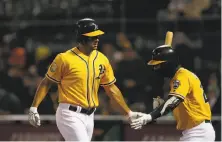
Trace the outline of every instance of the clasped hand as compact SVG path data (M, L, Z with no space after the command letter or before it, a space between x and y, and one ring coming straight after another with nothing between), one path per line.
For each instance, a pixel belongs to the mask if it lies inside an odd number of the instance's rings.
M141 129L143 126L152 121L151 115L149 114L147 114L139 112L130 112L129 115L129 122L131 126L131 128L136 129Z
M131 127L131 128L136 129L141 129L143 126L152 121L152 118L150 114L140 113L140 116L136 119L132 120L131 125L130 123Z

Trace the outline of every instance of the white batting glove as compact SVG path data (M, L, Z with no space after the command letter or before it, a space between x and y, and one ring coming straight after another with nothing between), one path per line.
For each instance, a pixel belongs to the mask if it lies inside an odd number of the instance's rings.
M128 119L131 124L132 122L132 121L142 116L142 113L138 112L136 112L130 111L128 114Z
M141 113L143 114L141 114L142 116L138 118L133 120L131 124L131 128L136 129L141 129L143 126L152 121L152 118L150 114Z
M153 109L157 108L158 107L164 103L164 100L158 96L157 98L153 98Z
M39 127L41 125L40 122L40 117L37 111L37 108L35 107L30 107L29 113L29 117L28 120L29 118L29 123L32 125L36 127Z

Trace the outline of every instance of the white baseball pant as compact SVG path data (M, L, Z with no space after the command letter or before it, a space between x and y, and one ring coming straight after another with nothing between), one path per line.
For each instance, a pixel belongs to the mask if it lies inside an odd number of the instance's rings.
M93 113L90 115L79 113L81 109L81 107L77 106L77 108L78 108L76 112L69 110L69 108L70 104L62 103L60 103L57 109L56 114L56 123L59 130L65 141L83 141L88 142L86 141L91 141L92 136L94 127L94 113Z
M203 122L202 123L190 129L186 130L185 129L182 133L183 136L180 139L180 141L209 141L211 142L215 141L215 132L213 127L211 123L207 123Z

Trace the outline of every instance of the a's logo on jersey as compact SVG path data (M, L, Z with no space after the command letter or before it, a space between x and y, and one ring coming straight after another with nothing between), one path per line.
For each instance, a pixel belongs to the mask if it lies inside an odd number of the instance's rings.
M174 80L173 82L173 86L174 90L178 88L180 85L180 81L178 80Z
M55 72L57 68L57 67L56 63L52 63L50 67L50 71L53 72Z
M99 66L99 74L96 78L96 79L100 79L101 77L101 75L105 73L105 66L101 64Z

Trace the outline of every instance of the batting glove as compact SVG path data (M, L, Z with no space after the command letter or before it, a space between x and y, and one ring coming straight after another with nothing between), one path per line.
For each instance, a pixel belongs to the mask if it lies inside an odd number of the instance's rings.
M41 125L40 122L40 117L37 111L37 108L35 107L30 107L29 113L29 117L28 120L29 118L29 123L32 125L36 127L39 127Z
M143 126L152 121L152 118L150 114L147 114L143 113L139 115L143 115L138 118L133 120L132 119L131 128L136 129L141 129Z
M136 112L130 111L128 114L128 120L131 124L132 122L132 121L142 116L142 113L138 112Z
M162 99L158 96L157 98L153 98L153 109L157 108L158 107L164 103L164 100Z

